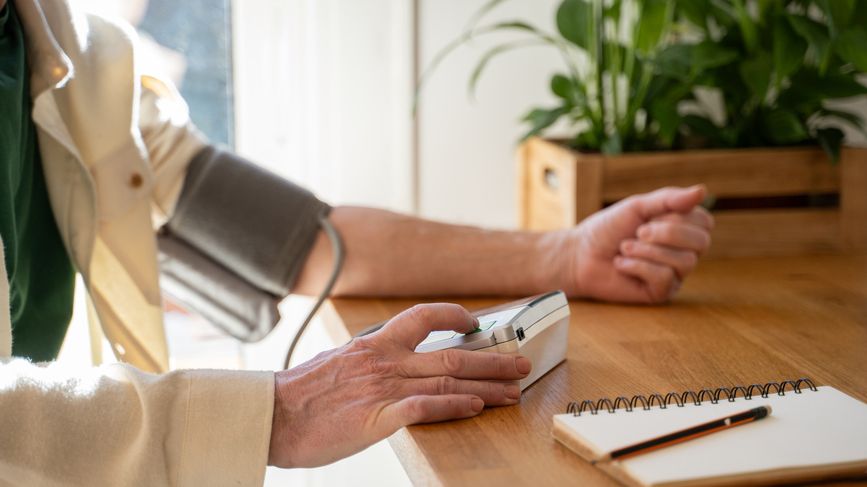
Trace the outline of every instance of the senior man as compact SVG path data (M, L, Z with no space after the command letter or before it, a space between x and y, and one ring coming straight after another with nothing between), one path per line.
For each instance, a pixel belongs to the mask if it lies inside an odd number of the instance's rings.
M463 307L445 304L417 306L395 317L381 330L285 371L169 371L162 327L155 229L172 222L182 231L202 224L218 230L202 251L219 265L273 284L273 291L314 293L327 281L333 256L316 220L326 215L346 244L346 264L333 292L343 295L471 294L526 295L561 287L572 297L644 303L664 302L673 294L709 244L710 215L696 206L704 197L704 188L671 188L629 198L585 220L577 228L549 233L495 232L435 223L374 209L329 206L289 183L280 183L231 154L211 148L189 122L184 104L172 87L137 69L134 33L126 27L75 11L65 0L0 0L0 234L3 240L0 269L0 483L15 485L260 485L266 463L287 467L320 465L358 451L407 424L471 417L487 406L514 405L521 395L515 383L533 367L526 358L456 351L416 355L414 348L432 330L470 331L476 323ZM121 362L73 374L52 364L69 324L74 272L82 274L95 318ZM243 249L229 230L241 228L260 239L262 248ZM255 182L267 180L281 189L263 202ZM198 217L185 223L173 218L176 207Z

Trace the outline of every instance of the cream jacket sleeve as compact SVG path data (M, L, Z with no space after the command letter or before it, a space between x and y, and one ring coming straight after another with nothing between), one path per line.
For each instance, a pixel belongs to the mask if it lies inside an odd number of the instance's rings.
M248 486L262 484L269 447L272 404L262 404L261 399L273 396L273 372L179 371L158 375L141 372L129 365L114 364L79 372L71 372L56 364L38 366L22 359L6 360L0 367L0 485L88 485ZM247 402L238 398L256 398Z
M34 364L22 359L11 359L11 336L8 283L2 244L0 240L0 485L32 486L155 485L185 486L262 485L268 455L274 396L273 372L211 371L178 371L160 375L148 374L126 364L113 364L91 369L69 370L58 364Z

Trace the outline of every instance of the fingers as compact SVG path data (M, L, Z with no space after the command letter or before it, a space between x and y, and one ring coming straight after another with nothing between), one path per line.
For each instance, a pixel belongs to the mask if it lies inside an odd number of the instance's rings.
M518 380L527 376L532 368L530 361L524 357L493 353L472 351L456 349L447 349L442 351L414 354L406 359L401 365L404 374L408 377L427 377L448 376L465 379L496 380Z
M472 417L481 412L484 406L482 399L476 396L463 394L451 394L449 395L421 395L408 397L385 407L382 413L390 424L392 431L411 424L435 422Z
M711 241L709 232L705 229L694 225L673 223L669 221L651 221L638 227L637 234L639 240L647 243L694 251L700 254L705 252L709 248Z
M697 185L687 188L678 188L672 187L664 188L648 193L632 197L630 204L634 205L640 216L646 221L658 216L673 212L678 213L686 213L690 211L704 199L707 192L704 185Z
M497 406L512 405L518 403L521 395L519 384L515 382L500 382L467 380L457 379L447 376L407 379L402 381L398 392L401 396L424 395L428 396L457 394L462 395L472 395L481 398L486 406Z
M698 260L698 256L695 252L688 250L683 250L649 243L636 240L626 240L621 243L620 250L624 256L634 258L641 259L668 266L674 269L677 278L681 280L694 270Z
M452 330L462 333L467 333L478 327L478 321L464 307L454 304L440 303L436 304L420 304L402 312L387 323L380 332L393 339L401 345L414 350L432 331L445 330Z
M614 265L619 271L636 278L640 280L644 286L648 303L655 303L667 301L680 288L680 281L671 267L641 259L619 256L614 259Z
M699 206L694 208L690 212L685 214L677 213L670 213L654 218L653 221L660 221L681 224L690 224L711 231L715 225L714 217L704 208Z

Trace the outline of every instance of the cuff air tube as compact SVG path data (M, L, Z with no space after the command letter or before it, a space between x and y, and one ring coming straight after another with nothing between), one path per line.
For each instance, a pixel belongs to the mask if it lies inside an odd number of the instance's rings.
M277 305L291 290L315 241L317 235L330 210L328 205L320 201L310 192L231 153L208 146L195 156L191 162L175 212L159 234L160 263L163 289L182 303L238 339L249 342L262 339L280 320Z

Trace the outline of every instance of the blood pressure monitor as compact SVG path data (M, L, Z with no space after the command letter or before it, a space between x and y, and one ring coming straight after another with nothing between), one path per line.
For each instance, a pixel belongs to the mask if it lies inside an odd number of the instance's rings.
M530 359L533 365L530 375L520 382L521 390L524 390L565 359L567 347L570 312L567 299L561 290L548 293L477 311L472 314L479 320L479 327L470 333L462 334L451 331L434 331L416 348L416 352L429 352L453 348L468 350L512 354L520 354Z

